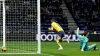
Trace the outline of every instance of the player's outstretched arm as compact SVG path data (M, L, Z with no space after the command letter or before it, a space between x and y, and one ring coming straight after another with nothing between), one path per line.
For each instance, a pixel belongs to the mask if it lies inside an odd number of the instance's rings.
M76 34L78 38L82 38L84 37L80 35L79 32L79 28L77 28L77 30Z
M77 30L76 34L79 35L79 28L77 28Z

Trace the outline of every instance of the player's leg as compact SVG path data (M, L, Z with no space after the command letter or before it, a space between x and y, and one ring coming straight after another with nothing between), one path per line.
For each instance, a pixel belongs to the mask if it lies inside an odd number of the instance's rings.
M62 41L67 41L65 42L69 43L69 39L62 39Z
M82 48L83 42L80 42L80 51Z
M69 43L69 39L64 39L62 38L66 35L64 34L66 33L62 32L59 34L63 42L64 41L65 41Z
M87 49L88 45L88 41L89 39L88 38L84 38L85 40L83 42L81 51L85 51Z
M58 43L59 49L63 49L63 48L60 42L61 38L57 37L56 41L57 45Z
M99 49L97 48L97 44L96 43L91 45L94 45L92 46L94 49L95 50Z
M70 42L69 39L62 39L62 41L66 41L68 44Z
M93 47L95 51L96 50L99 48L97 48L97 44L93 44L89 46L85 49L87 50L91 50Z
M59 46L59 49L63 49L63 48L60 42L62 41L62 36L63 38L64 33L65 32L62 31L58 32L58 33L56 41Z
M83 42L81 47L81 51L84 51L87 45L87 42Z

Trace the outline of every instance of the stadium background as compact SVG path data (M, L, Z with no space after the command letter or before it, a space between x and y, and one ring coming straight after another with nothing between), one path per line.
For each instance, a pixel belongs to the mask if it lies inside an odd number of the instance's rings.
M100 21L99 23L100 19L100 1L98 0L41 0L41 29L42 33L47 35L51 34L53 33L51 31L51 33L48 31L48 27L52 26L49 24L51 23L50 20L52 19L56 19L61 26L62 26L65 31L66 34L72 34L72 36L77 27L81 28L79 29L81 30L88 31L90 35L89 34L90 41L100 41L98 38L99 38L100 30ZM52 39L52 36L49 36L50 39L51 37ZM48 36L47 36L46 37L48 38ZM94 35L95 34L97 35Z
M51 34L54 32L49 32L48 29L48 27L52 26L49 24L51 23L50 20L52 19L56 19L61 26L62 26L65 31L66 34L71 34L75 31L78 26L80 29L81 30L89 31L90 34L94 34L92 33L96 32L95 39L97 39L98 40L100 32L100 11L99 0L74 0L76 1L72 0L41 0L41 33L44 34L49 35L47 34ZM13 0L12 1L8 0L6 2L6 23L7 29L6 27L7 40L13 39L13 34L15 37L14 41L15 40L20 39L20 40L24 40L28 41L27 38L27 36L36 36L37 29L36 26L37 28L36 22L37 24L36 19L37 19L36 14L37 13L36 10L37 9L36 6L37 6L35 1L37 0L34 0L34 2L30 0L25 0L26 2L18 0L17 1ZM1 12L0 27L0 40L2 40L2 35L3 37L2 33L3 33L2 27L3 29L2 25L3 26L2 14L2 10ZM29 37L34 39L31 40L35 40L35 37ZM20 37L16 37L19 35L20 35ZM93 38L89 40L91 40L94 38L90 37ZM2 9L2 8L1 6L1 11ZM50 36L49 38L51 38ZM28 9L25 9L26 8ZM25 38L27 39L24 39Z

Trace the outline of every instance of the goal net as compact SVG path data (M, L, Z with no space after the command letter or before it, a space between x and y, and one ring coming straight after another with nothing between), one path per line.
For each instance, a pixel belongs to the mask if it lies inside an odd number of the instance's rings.
M40 21L39 8L40 10L39 5L40 6L38 2L37 4L37 0L7 0L3 1L5 0L0 0L0 47L2 50L2 47L6 47L6 51L5 52L1 51L0 52L2 54L4 53L5 54L9 53L14 54L32 54L39 53L41 52L40 47ZM37 6L38 3L39 6Z

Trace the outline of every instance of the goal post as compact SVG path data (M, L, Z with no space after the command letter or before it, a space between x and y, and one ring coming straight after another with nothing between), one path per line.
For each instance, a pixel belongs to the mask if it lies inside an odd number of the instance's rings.
M38 41L38 49L37 53L39 53L40 55L41 51L41 22L40 17L41 19L40 12L40 0L37 0L37 6L38 4L37 9L38 14L37 12L38 16L38 21L37 19L38 23L38 37L37 35Z
M6 16L5 12L6 14L5 9L5 0L2 1L3 7L3 44L2 48L5 47L6 47L5 41L6 41L5 35L6 37L5 31L5 27L6 29L5 24L5 16L6 18L5 14Z
M0 14L2 11L2 15L0 17L1 17L0 20L2 19L2 23L4 24L0 25L0 29L2 26L2 30L0 32L1 32L0 41L1 42L0 45L2 50L2 47L6 47L7 48L6 52L4 52L0 51L0 54L40 54L41 52L41 39L40 41L41 33L41 29L40 14L40 0L0 0Z

